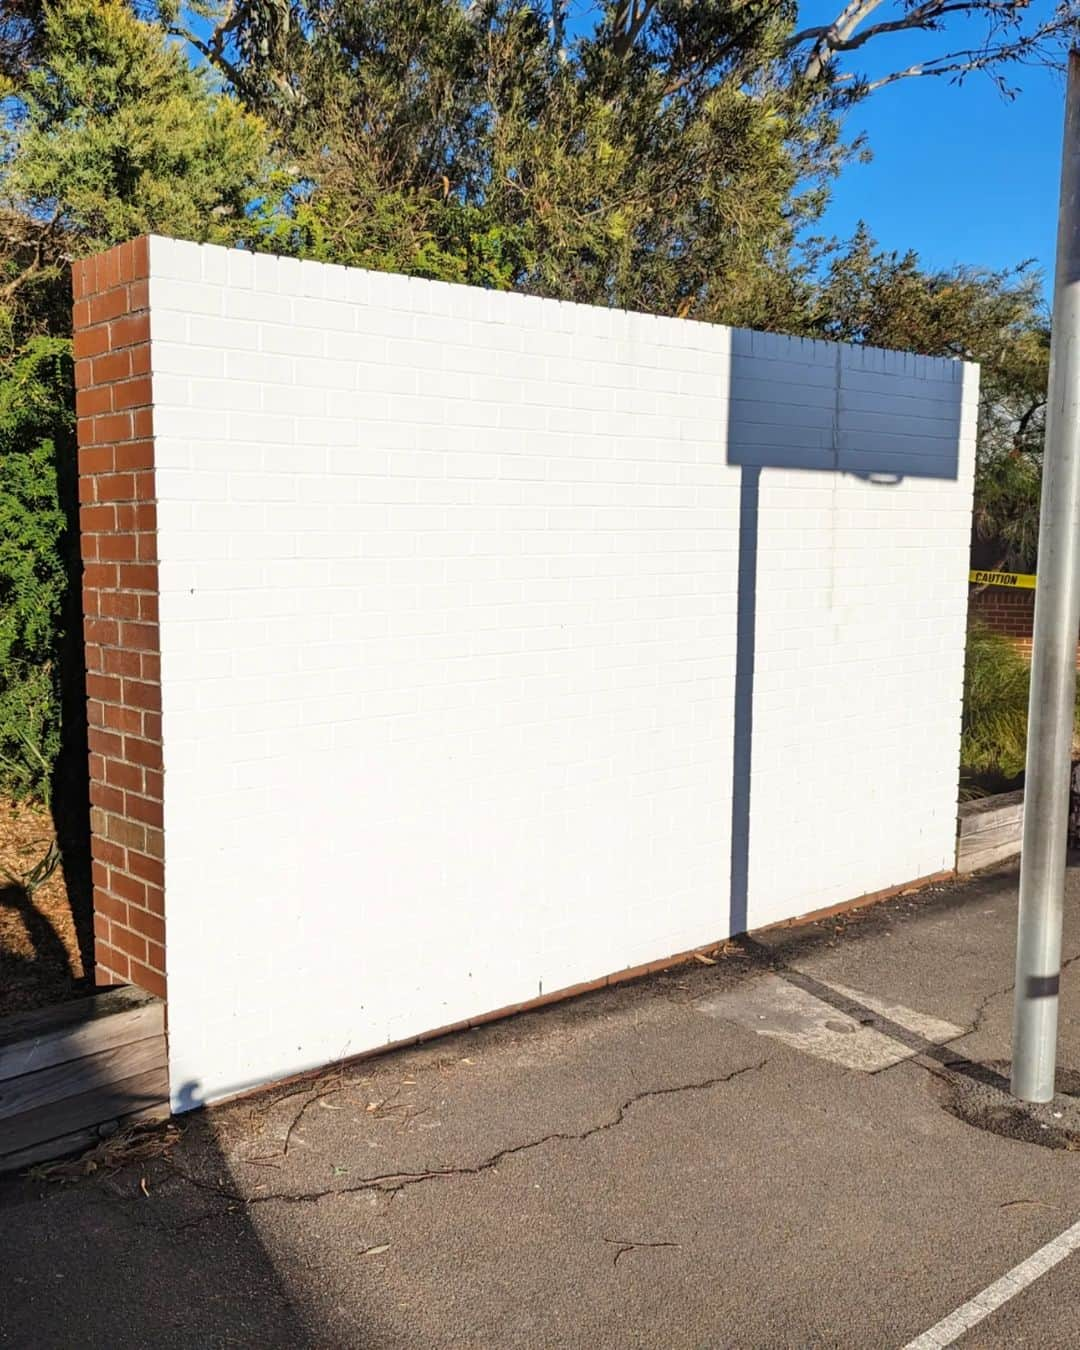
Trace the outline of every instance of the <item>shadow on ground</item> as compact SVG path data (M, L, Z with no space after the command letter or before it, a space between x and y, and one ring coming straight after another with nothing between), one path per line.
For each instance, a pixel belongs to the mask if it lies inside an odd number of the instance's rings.
M175 1148L70 1186L22 1180L0 1186L6 1240L0 1345L361 1347L365 1349L624 1350L830 1346L896 1350L1046 1243L1076 1217L1076 1158L1068 1151L970 1126L938 1094L947 1081L999 1093L1007 1034L1015 920L1015 876L935 888L863 911L719 946L707 961L420 1046L338 1066L184 1118ZM705 1004L765 973L787 975L837 1008L906 1041L912 1056L878 1072L853 1072L705 1012ZM1054 1303L1016 1326L987 1320L985 1346L1080 1344L1080 1274L1063 1264ZM964 1028L951 1048L930 1044L880 1012L902 1004ZM1062 1063L1080 1062L1070 966L1065 966ZM1080 963L1080 904L1067 907L1067 949ZM1070 898L1080 903L1080 873L1071 873Z
M82 1175L88 1164L61 1166L50 1181L34 1175L0 1180L0 1207L4 1215L5 1245L0 1345L46 1349L77 1346L123 1350L253 1346L298 1350L324 1343L311 1336L299 1320L246 1210L207 1187L188 1184L173 1172L166 1158L176 1126L156 1127L139 1136L130 1152L120 1147L110 1159L110 1140L95 1149L103 1174ZM199 1135L198 1148L207 1177L224 1168L215 1152L212 1127L205 1118L187 1125Z
M36 908L29 888L16 882L0 887L0 908L16 914L24 925L33 949L33 957L29 959L16 954L0 952L0 970L5 981L12 978L18 979L17 967L35 965L47 968L49 981L71 981L73 977L72 965L65 945L47 915Z
M73 968L72 954L49 914L49 906L38 903L33 887L14 880L0 886L0 1023L6 1015L65 1001L91 991L93 983ZM17 935L17 942L10 940L13 933Z

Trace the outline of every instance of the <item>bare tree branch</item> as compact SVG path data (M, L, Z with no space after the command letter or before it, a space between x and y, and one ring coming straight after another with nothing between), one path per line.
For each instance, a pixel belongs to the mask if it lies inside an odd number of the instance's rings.
M885 33L916 29L932 31L942 17L951 13L984 11L988 8L983 0L959 0L955 3L940 3L936 0L928 0L928 2L912 10L903 18L874 24L843 42L834 45L832 51L849 51L856 50L872 39Z
M62 210L58 208L49 220L41 225L32 239L28 237L21 241L29 245L33 251L29 262L5 285L0 290L0 300L8 301L26 284L55 267L57 260L54 241L62 218ZM19 232L25 234L25 229Z
M1022 62L1029 54L1038 56L1046 41L1058 35L1053 28L1046 26L1034 33L1010 43L993 44L988 42L984 47L948 53L871 80L861 80L852 76L852 88L863 94L870 93L904 79L950 75L959 77L979 71L987 71L1006 62ZM1012 94L1000 76L995 76L1004 93Z
M1020 448L1020 442L1034 416L1046 406L1046 399L1040 399L1027 408L1018 420L1014 436L1014 449L1017 453Z
M827 28L819 34L807 59L802 72L805 78L812 81L819 77L835 52L837 44L847 42L862 22L881 4L883 0L849 0L848 4ZM794 38L789 46L798 45Z
M1061 0L1051 17L1024 34L1020 27L1031 0L923 0L897 17L862 27L883 0L851 0L829 25L808 27L793 34L785 43L785 52L790 55L811 44L801 63L801 76L811 82L821 77L839 54L857 50L867 43L886 34L907 31L935 32L954 14L983 15L988 26L986 43L980 48L934 57L869 81L848 73L835 78L864 94L909 77L952 74L959 75L1020 60L1037 52L1040 47L1075 37L1080 30L1080 12L1074 0Z

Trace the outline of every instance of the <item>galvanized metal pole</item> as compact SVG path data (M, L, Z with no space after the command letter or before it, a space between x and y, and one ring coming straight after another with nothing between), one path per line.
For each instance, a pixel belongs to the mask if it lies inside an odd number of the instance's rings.
M1078 630L1080 626L1080 52L1070 52L1060 195L1051 355L1044 457L1025 786L1025 804L1021 864L1012 1059L1012 1092L1024 1101L1045 1102L1054 1096L1062 923Z

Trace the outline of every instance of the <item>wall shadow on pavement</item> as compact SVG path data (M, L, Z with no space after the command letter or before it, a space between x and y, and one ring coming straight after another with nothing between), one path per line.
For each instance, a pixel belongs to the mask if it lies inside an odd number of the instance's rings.
M4 1216L4 1262L0 1346L25 1347L80 1346L135 1350L230 1346L293 1350L342 1344L330 1327L310 1328L286 1288L258 1232L251 1209L236 1189L207 1112L198 1112L189 1118L138 1130L122 1148L120 1134L98 1146L102 1157L97 1174L82 1176L76 1160L54 1169L51 1181L34 1172L0 1178L0 1208Z
M751 926L751 844L755 683L758 654L758 570L760 549L762 473L766 468L857 478L882 489L898 486L905 478L958 479L963 378L953 380L941 414L953 434L909 450L889 443L887 434L863 431L850 416L845 395L854 393L851 348L844 345L768 335L741 329L732 329L728 377L727 463L740 469L737 557L737 599L728 921L729 935L745 934ZM817 406L794 402L786 406L776 395L784 380L768 371L770 360L782 371L784 358L797 363L808 348L813 353L820 382L799 392L819 396ZM783 407L798 407L798 415L785 421ZM807 411L818 413L818 426L806 418ZM813 801L800 786L801 799Z

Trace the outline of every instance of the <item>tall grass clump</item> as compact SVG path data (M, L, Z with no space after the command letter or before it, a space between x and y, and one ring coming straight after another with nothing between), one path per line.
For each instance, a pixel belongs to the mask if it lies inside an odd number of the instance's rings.
M1030 668L1024 657L1008 639L974 623L969 629L966 654L961 752L961 787L969 793L1003 788L1024 771L1027 733Z

